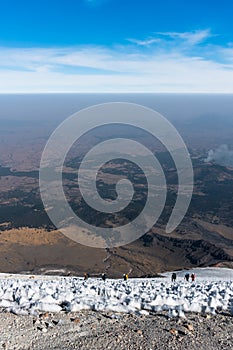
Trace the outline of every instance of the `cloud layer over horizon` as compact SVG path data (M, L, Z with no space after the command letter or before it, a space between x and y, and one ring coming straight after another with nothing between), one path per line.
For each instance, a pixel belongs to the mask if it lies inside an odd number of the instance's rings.
M108 46L92 45L86 45L59 47L34 47L26 48L0 47L0 93L19 92L184 92L233 93L233 44L229 43L225 45L215 44L209 39L215 36L210 29L204 29L187 32L157 32L146 38L125 38L125 44Z

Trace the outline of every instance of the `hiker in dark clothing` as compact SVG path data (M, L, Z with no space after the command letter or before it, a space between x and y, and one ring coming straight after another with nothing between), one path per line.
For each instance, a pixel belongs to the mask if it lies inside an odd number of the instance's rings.
M104 282L106 279L106 274L104 273L102 273L101 277Z
M177 277L176 273L172 273L172 277L171 278L172 282L175 282L176 281L176 277Z
M190 275L191 274L187 273L185 275L185 280L188 281L189 281Z
M128 274L124 274L123 277L124 281L127 281L128 279Z
M196 278L196 276L193 272L191 275L191 279L193 283L194 282Z
M88 273L84 273L84 280L87 280L89 278L89 274Z

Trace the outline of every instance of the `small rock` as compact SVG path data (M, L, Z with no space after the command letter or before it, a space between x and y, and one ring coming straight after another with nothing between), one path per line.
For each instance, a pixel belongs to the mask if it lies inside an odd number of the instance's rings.
M71 318L71 320L70 318L71 322L78 323L80 323L80 319L78 318Z
M37 319L33 319L33 325L40 325L42 323Z
M206 319L210 319L212 317L208 314L206 314L205 317Z
M59 321L56 320L52 320L52 324L55 325L55 326L59 324Z
M172 327L169 331L170 333L176 336L178 335L178 330L177 330L173 328Z
M179 340L180 342L184 339L183 338L182 336L178 336L177 340L178 338L178 342Z
M49 312L45 312L45 313L39 315L40 318L45 318L49 317Z
M187 324L183 326L186 328L191 332L195 331L194 330L194 328L192 324Z
M53 328L54 324L51 322L45 322L45 326L48 328Z
M46 328L43 326L39 326L36 328L42 332L46 333L47 332L47 328Z
M120 319L121 317L121 316L116 314L112 314L111 317L111 319Z
M58 324L59 325L64 325L66 323L65 320L61 319L59 319Z
M81 332L78 334L80 338L81 337L85 337L89 335L89 332L88 331L84 331L82 332Z
M187 329L185 328L181 329L178 330L179 335L182 335L183 336L188 334Z

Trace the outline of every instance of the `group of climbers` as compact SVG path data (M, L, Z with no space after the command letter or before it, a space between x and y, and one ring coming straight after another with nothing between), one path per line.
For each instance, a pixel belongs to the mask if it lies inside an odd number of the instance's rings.
M195 272L190 275L189 273L186 273L184 277L184 279L188 282L191 277L191 281L194 282L196 278ZM171 281L174 282L175 282L177 278L177 275L174 271L171 276ZM101 276L102 280L105 281L107 277L106 274L107 273L102 273ZM129 277L128 274L123 274L123 280L126 281L127 281ZM84 273L84 280L86 280L90 277L88 273Z
M184 278L186 278L184 279L188 282L191 277L191 281L194 282L196 278L196 276L193 272L191 275L188 273L186 273Z
M188 282L191 277L191 281L194 282L196 278L196 277L195 273L192 273L191 275L188 273L186 273L184 277L184 279ZM177 275L174 271L171 276L171 281L174 282L176 281Z

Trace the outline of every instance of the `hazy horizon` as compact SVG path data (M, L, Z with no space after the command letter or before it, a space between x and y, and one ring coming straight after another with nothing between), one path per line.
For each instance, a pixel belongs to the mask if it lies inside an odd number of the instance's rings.
M0 94L0 106L1 104L0 117L1 120L28 120L32 118L34 121L38 119L43 120L49 118L60 121L81 109L89 107L96 104L111 102L127 102L140 104L153 109L160 113L171 121L178 121L199 118L207 118L209 122L212 119L225 118L229 121L233 120L233 94L197 94L188 93L184 94L176 93L49 93L21 94Z

